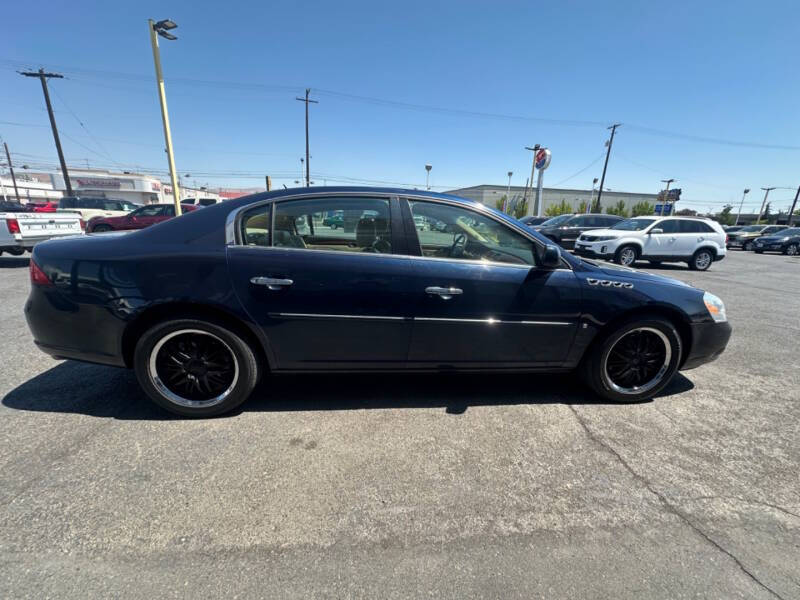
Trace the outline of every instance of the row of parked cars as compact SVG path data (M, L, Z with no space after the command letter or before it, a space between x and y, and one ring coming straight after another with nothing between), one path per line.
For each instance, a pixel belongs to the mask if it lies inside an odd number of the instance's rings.
M729 248L739 248L746 251L753 251L757 253L770 252L779 252L786 255L795 256L800 254L800 227L791 227L784 225L750 225L727 228L728 240L727 244Z

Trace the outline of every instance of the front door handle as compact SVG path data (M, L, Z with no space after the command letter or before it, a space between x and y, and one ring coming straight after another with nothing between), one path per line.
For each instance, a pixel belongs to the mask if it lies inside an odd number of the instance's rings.
M258 276L250 279L251 284L263 286L266 286L269 290L276 291L280 290L293 284L293 280L289 279Z
M430 295L434 295L438 296L444 300L448 300L456 295L460 295L464 292L460 288L450 287L444 287L432 286L425 289L426 293Z

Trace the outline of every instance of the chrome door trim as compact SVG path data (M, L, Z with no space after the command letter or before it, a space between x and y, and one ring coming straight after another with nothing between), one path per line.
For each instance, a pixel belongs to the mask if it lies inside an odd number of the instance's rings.
M335 314L298 313L273 313L269 316L274 316L284 318L291 318L302 319L306 318L317 319L342 319L363 320L386 321L398 321L411 320L411 317L384 316L382 315L357 315Z
M513 321L495 319L490 317L485 319L465 318L450 318L428 317L415 317L413 321L440 322L473 323L492 325L498 324L533 325L545 325L564 326L573 325L569 322L553 321L533 321L529 320Z
M318 313L270 313L271 317L298 319L327 319L389 321L414 321L437 322L473 323L490 325L499 324L528 325L541 326L568 326L574 323L559 321L537 321L529 320L511 321L492 318L479 319L475 318L449 318L427 317L406 317L375 315L320 314Z

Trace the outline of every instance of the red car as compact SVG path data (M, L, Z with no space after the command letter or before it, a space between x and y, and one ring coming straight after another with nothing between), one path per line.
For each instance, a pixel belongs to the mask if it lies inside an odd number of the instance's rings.
M55 212L58 207L58 201L49 201L44 203L30 203L33 207L33 212Z
M173 204L150 204L132 211L126 215L113 217L94 217L87 223L87 232L91 233L118 230L127 230L142 229L169 219L175 217L175 208ZM182 212L193 212L197 207L192 205L182 204Z

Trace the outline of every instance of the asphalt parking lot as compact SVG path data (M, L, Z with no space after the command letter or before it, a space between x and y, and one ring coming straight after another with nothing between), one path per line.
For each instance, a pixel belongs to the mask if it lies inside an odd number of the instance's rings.
M653 270L703 287L725 299L735 334L720 360L680 376L654 401L632 405L603 404L568 376L372 375L288 376L265 381L239 414L205 421L176 420L152 405L139 390L131 372L51 359L35 349L21 312L28 286L27 258L0 258L0 597L203 597L210 596L399 598L403 597L800 598L800 258L735 252L703 274L675 265Z

